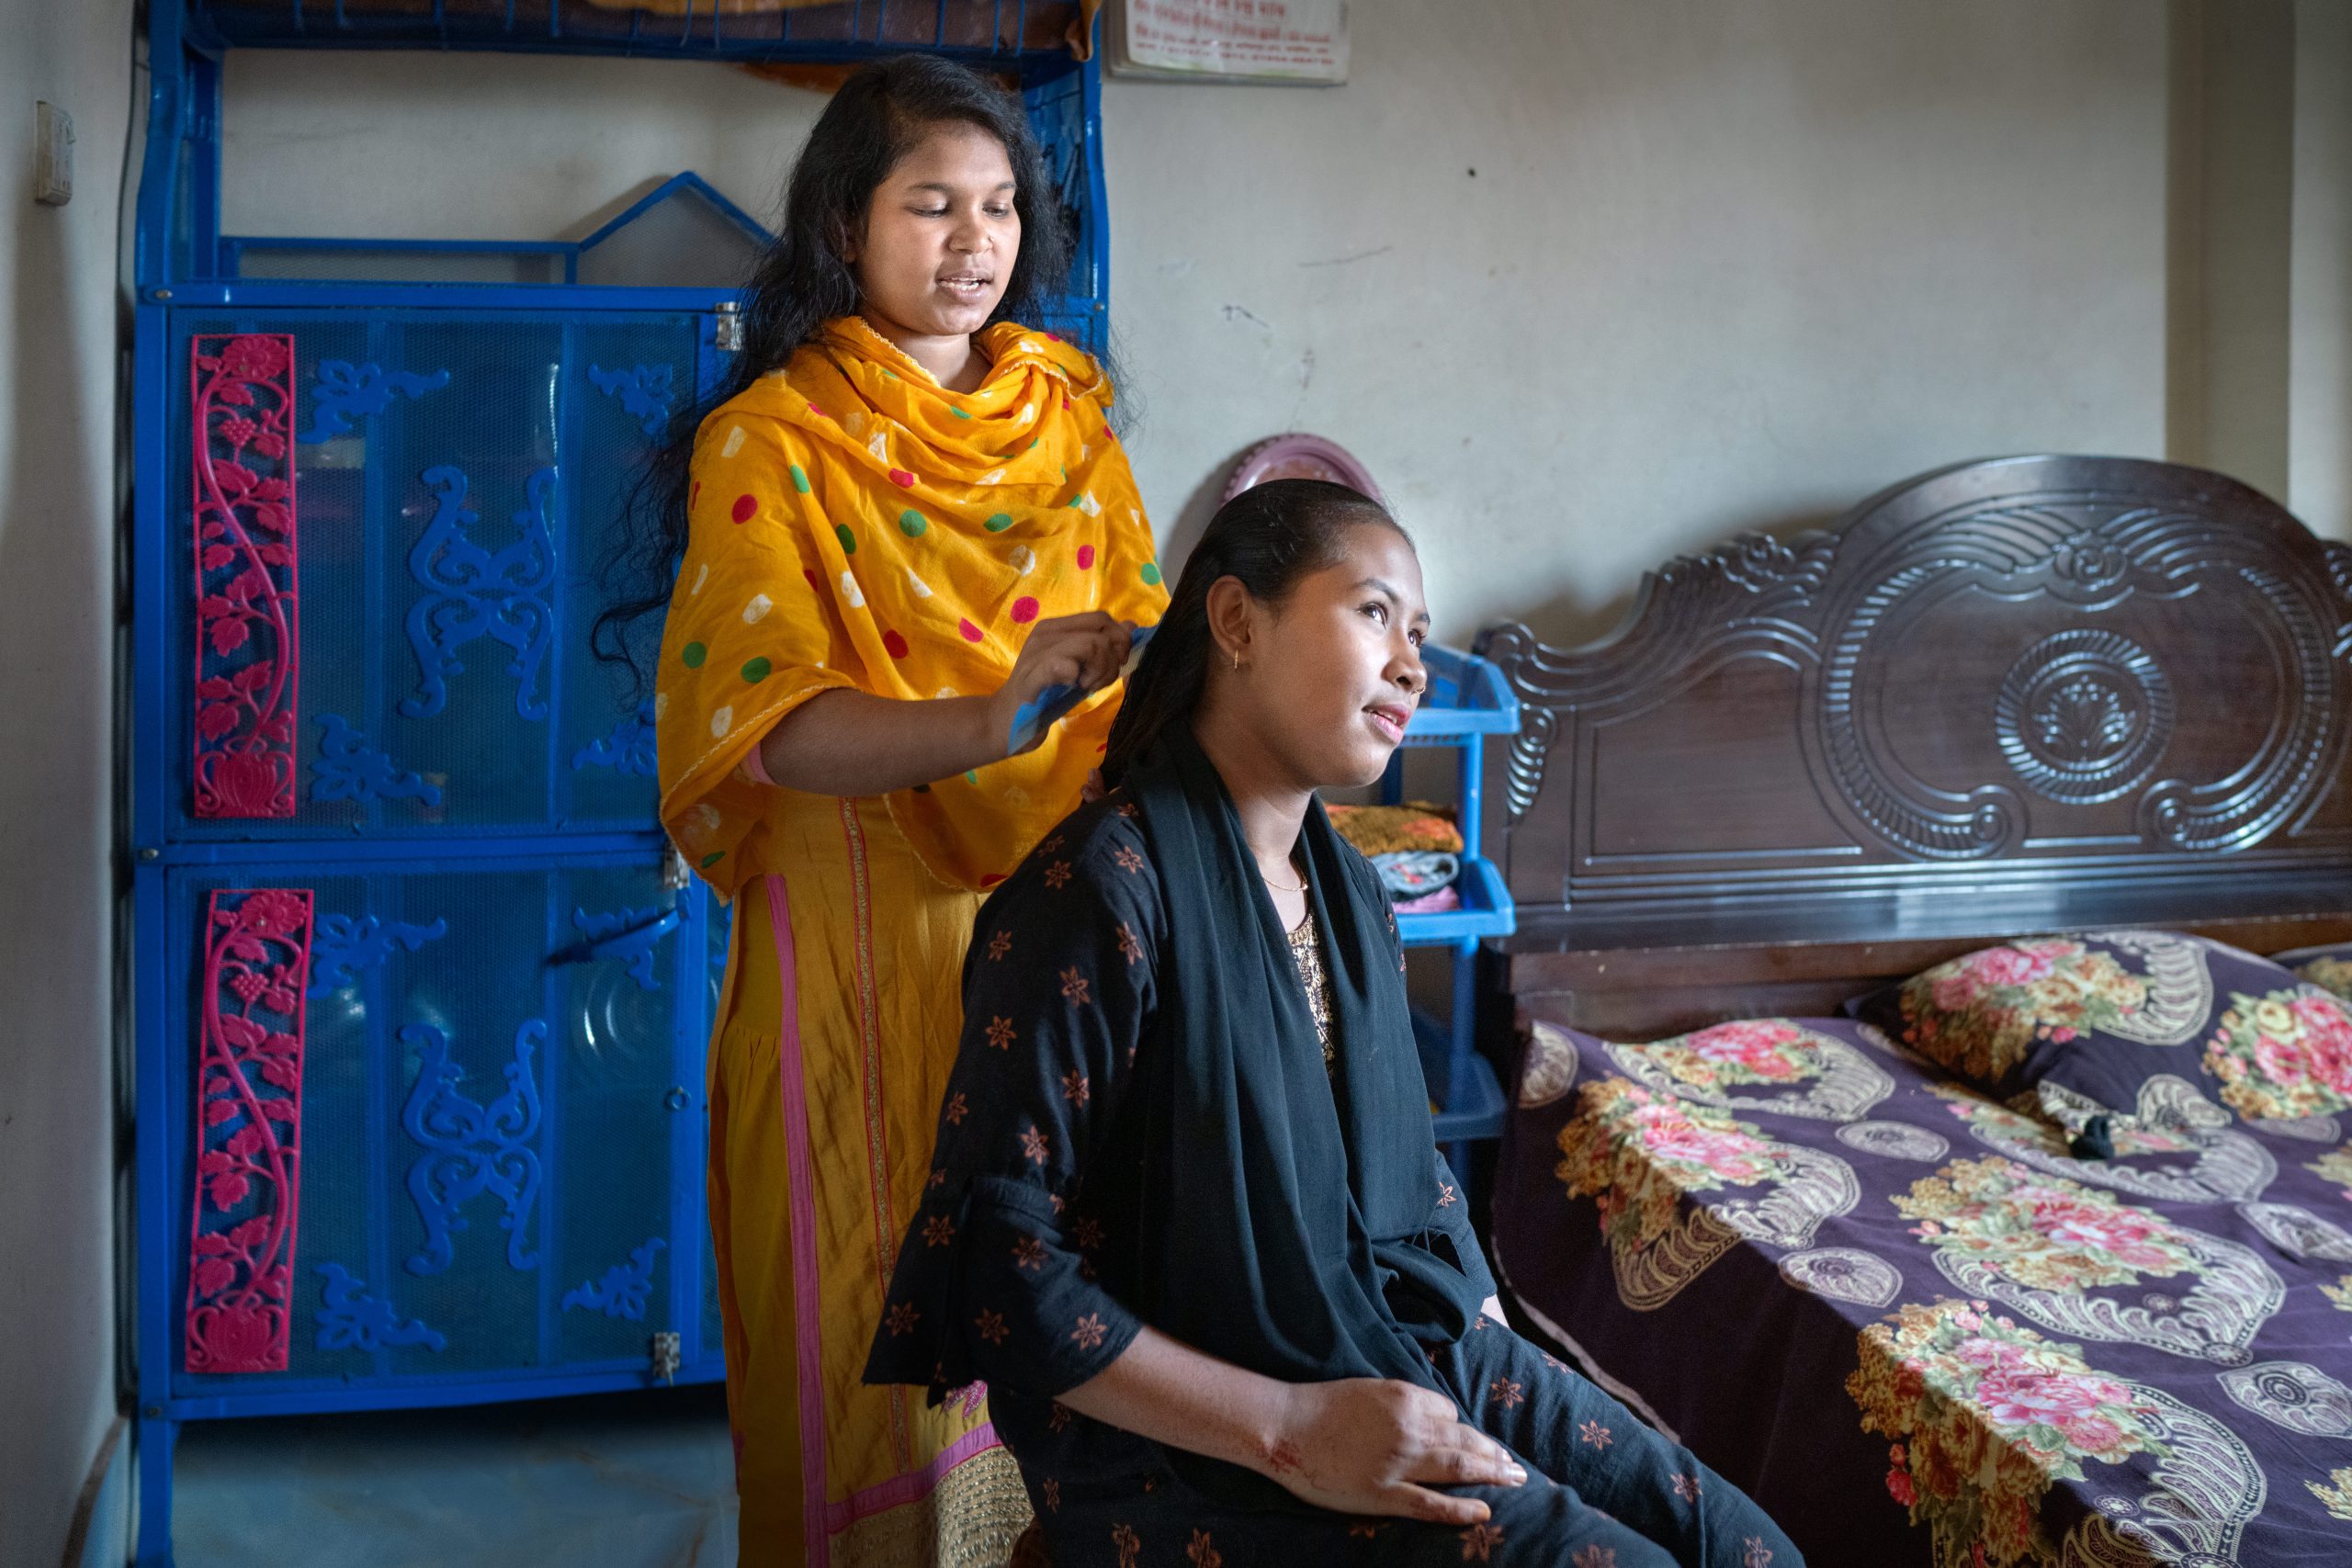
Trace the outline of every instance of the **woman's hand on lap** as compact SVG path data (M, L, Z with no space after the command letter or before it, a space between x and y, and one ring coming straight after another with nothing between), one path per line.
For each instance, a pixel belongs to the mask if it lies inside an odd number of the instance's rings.
M1442 1395L1399 1380L1352 1379L1292 1385L1275 1437L1257 1467L1300 1498L1326 1508L1351 1514L1405 1517L1464 1526L1485 1521L1490 1512L1483 1501L1431 1490L1438 1485L1521 1485L1526 1472L1502 1445L1461 1421L1453 1403Z

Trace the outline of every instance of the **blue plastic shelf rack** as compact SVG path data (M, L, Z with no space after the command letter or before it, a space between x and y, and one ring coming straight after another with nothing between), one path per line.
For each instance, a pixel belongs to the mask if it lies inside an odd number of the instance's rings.
M1515 734L1520 723L1519 705L1497 669L1482 658L1433 646L1423 651L1430 686L1404 739L1406 748L1451 747L1457 750L1457 807L1464 843L1458 911L1399 916L1399 933L1408 947L1444 947L1453 953L1451 1015L1441 1021L1417 1010L1414 1022L1424 1072L1437 1107L1436 1134L1461 1172L1464 1143L1500 1136L1506 1105L1493 1068L1475 1049L1476 953L1483 939L1510 935L1516 927L1512 901L1498 868L1483 855L1481 838L1483 746L1486 736ZM1394 805L1401 796L1401 755L1383 780L1383 799Z

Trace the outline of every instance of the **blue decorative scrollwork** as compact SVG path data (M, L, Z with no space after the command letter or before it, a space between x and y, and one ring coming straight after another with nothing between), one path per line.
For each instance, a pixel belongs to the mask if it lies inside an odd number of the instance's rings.
M419 669L418 692L398 704L401 713L413 718L441 713L447 698L444 677L464 672L457 650L486 636L513 651L506 672L518 681L514 707L522 718L545 719L548 705L533 693L549 645L554 615L544 595L556 579L557 560L549 517L559 471L552 466L537 469L526 480L526 505L513 514L517 538L492 554L468 536L480 516L465 504L469 482L460 469L446 465L424 469L422 478L436 495L436 511L407 558L412 576L427 592L411 606L405 626Z
M664 364L635 366L625 371L607 371L591 363L588 371L589 378L603 393L618 398L626 412L638 418L647 436L659 437L668 423L673 380L673 367Z
M365 737L339 714L322 713L317 716L321 730L318 759L312 763L310 799L313 802L401 797L416 798L431 808L440 806L444 792L415 773L399 768L387 754L370 746Z
M396 391L413 399L448 383L451 375L446 369L421 374L398 370L386 371L377 364L330 360L319 363L310 398L314 418L311 428L295 438L301 444L318 444L352 431L354 420L383 412Z
M546 1023L534 1018L520 1025L514 1044L514 1061L503 1070L508 1090L484 1109L458 1091L464 1070L449 1060L447 1040L431 1025L404 1026L398 1032L401 1041L420 1050L420 1070L402 1112L402 1126L412 1140L428 1151L411 1166L405 1182L425 1229L425 1247L404 1261L413 1275L434 1274L448 1269L455 1256L450 1234L469 1228L461 1211L469 1200L487 1192L503 1201L502 1227L509 1232L507 1263L517 1269L536 1268L538 1257L526 1249L527 1223L542 1175L537 1154L526 1145L538 1127L540 1106L530 1066L531 1053L545 1043Z
M380 920L373 915L351 916L328 913L318 918L311 945L311 980L304 994L312 998L322 998L356 980L359 972L384 962L395 943L411 953L419 951L425 942L447 935L447 920L437 918L428 924Z
M656 776L657 767L653 704L650 701L640 705L634 716L618 720L608 737L594 741L571 755L571 765L576 772L591 766L612 767L621 773L647 777Z
M436 1352L446 1349L446 1337L413 1317L403 1324L390 1303L368 1293L365 1283L337 1263L328 1262L315 1270L324 1278L324 1304L314 1315L318 1327L316 1348L322 1350L372 1350L421 1344Z
M606 1316L639 1321L645 1317L656 1255L667 1246L662 1237L654 1237L631 1251L629 1263L609 1266L600 1280L584 1282L564 1292L560 1310L568 1311L579 1308L603 1312Z
M559 956L559 960L618 959L625 963L628 974L642 989L654 990L661 988L652 965L658 942L677 927L683 918L677 909L622 909L595 915L576 907L572 922L585 940L582 944Z

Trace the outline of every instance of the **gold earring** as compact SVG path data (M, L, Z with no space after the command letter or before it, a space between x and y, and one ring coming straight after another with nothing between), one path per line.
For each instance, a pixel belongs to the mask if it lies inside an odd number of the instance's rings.
M1231 655L1231 666L1233 671L1238 672L1242 665L1238 650Z

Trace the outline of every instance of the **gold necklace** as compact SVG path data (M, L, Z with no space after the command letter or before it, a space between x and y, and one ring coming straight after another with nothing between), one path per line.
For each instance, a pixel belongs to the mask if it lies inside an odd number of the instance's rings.
M1302 894L1306 891L1306 881L1303 874L1300 883L1295 886L1287 886L1273 880L1266 872L1263 866L1260 865L1261 875L1270 887L1284 893ZM1294 865L1293 870L1298 869Z

